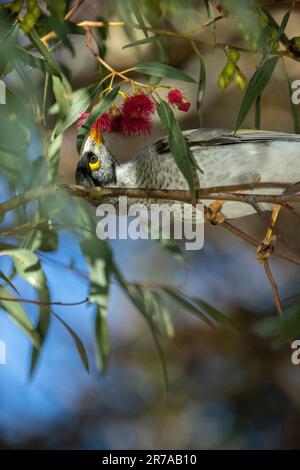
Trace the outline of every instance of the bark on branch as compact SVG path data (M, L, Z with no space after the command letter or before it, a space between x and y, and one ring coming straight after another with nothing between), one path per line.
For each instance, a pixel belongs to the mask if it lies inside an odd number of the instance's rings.
M89 188L76 185L64 184L54 184L49 186L33 188L15 197L0 204L0 217L10 211L46 196L64 194L73 197L78 197L92 203L101 203L101 199L111 197L127 196L128 198L169 200L181 202L190 203L192 197L190 191L184 190L150 189L122 188ZM197 190L197 199L206 200L219 200L239 202L245 203L253 206L253 199L258 203L263 202L273 204L282 204L283 206L288 203L300 203L300 195L288 190L292 186L288 183L254 183L250 184L236 185L205 188ZM273 195L249 193L236 194L235 191L243 191L261 189L261 188L270 189L270 188L287 190L286 194L277 195Z

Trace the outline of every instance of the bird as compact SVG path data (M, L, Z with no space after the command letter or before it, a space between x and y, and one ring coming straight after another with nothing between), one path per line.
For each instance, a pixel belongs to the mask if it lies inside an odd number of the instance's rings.
M236 132L225 129L195 129L183 131L183 136L193 155L199 167L196 171L201 190L210 187L248 184L257 182L264 183L285 183L290 186L300 182L300 135L280 132L251 130L240 130ZM119 163L104 142L103 136L93 131L88 135L77 165L75 177L77 184L91 188L99 187L153 189L188 190L188 184L178 167L171 153L167 136L141 148L133 158L127 162ZM237 201L222 202L222 213L225 219L229 220L244 217L257 211L254 206ZM268 188L255 189L256 194L278 195L285 191L281 188ZM259 203L261 211L270 211L273 206L267 203ZM204 200L205 205L212 205L214 200ZM109 200L116 205L116 197ZM163 203L172 204L171 200ZM248 190L248 194L255 190ZM131 203L138 201L131 199Z

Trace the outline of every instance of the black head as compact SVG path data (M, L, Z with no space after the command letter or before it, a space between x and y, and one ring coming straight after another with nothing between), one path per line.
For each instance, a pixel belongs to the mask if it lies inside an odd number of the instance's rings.
M78 162L75 175L76 183L83 186L98 186L102 187L116 184L116 170L117 162L107 147L103 144L97 145L93 139L89 137L86 142L81 156Z

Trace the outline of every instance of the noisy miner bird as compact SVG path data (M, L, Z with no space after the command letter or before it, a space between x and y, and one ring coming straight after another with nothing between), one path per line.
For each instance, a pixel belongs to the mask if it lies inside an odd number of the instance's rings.
M245 184L256 182L264 183L268 182L294 184L300 181L300 135L263 131L240 130L236 133L227 129L197 129L184 131L183 134L202 172L197 171L198 180L202 189L209 187ZM76 169L76 184L92 187L138 188L183 190L188 189L188 185L171 154L167 138L163 138L151 144L144 147L128 162L119 163L104 143L101 134L93 130L86 141ZM245 203L229 201L222 204L222 213L226 219L233 219L243 217L256 211L253 207ZM272 195L283 193L283 189L269 188L254 189L256 194L260 193ZM260 203L261 210L269 210L273 208L271 204ZM207 206L214 202L205 200L203 204ZM138 200L128 199L128 205ZM171 205L174 201L163 201ZM116 204L115 197L110 202Z

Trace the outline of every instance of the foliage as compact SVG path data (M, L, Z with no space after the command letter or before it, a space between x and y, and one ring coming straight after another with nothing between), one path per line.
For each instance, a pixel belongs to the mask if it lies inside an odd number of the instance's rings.
M49 0L40 2L16 0L0 6L0 74L6 85L6 105L1 105L0 176L5 198L9 199L31 188L56 181L58 176L59 151L64 131L77 121L80 112L89 113L86 121L79 131L77 144L79 150L89 130L105 112L114 114L129 97L121 90L124 84L132 84L131 96L142 92L153 98L162 125L167 129L170 147L178 167L188 182L191 192L195 194L194 168L196 164L183 136L173 111L166 100L169 93L169 103L186 112L189 108L188 99L179 92L171 98L169 80L193 83L198 87L197 109L201 109L206 87L206 70L201 48L207 47L223 49L226 64L218 77L211 77L224 92L233 82L244 94L237 114L236 129L240 127L253 104L257 103L256 124L259 125L261 98L272 76L280 58L288 57L297 62L300 54L299 38L287 38L285 31L293 6L292 1L280 25L273 19L272 10L257 1L241 2L225 0L217 4L213 2L188 2L189 19L196 22L198 30L211 26L212 41L207 42L178 29L176 19L184 16L182 2L175 0L116 0L104 8L103 17L89 27L85 23L74 24L72 16L82 3ZM211 323L218 323L224 327L234 328L230 320L203 300L191 298L174 288L150 289L138 284L131 285L122 277L108 243L98 240L95 231L95 222L88 209L81 203L50 196L42 199L34 207L25 205L14 212L12 217L0 212L2 233L10 226L10 235L0 236L0 255L10 257L12 264L9 273L0 272L0 309L11 318L33 343L31 371L33 371L48 332L52 315L49 282L44 272L43 251L57 251L59 229L67 228L77 235L89 274L89 302L94 305L95 321L96 361L99 369L106 369L109 352L107 309L110 282L114 276L149 325L161 358L164 358L159 338L165 333L172 338L174 331L168 299ZM116 71L106 61L106 41L113 25L108 22L112 11L117 12L129 42L123 48L137 48L148 43L155 44L157 57L155 61L139 63L127 70ZM58 52L64 48L76 59L76 51L73 44L74 36L86 34L88 52L92 53L98 66L99 80L86 87L74 89L69 78L70 72ZM170 40L178 38L187 41L199 57L200 71L197 79L170 65L165 41L166 37ZM22 305L22 292L18 293L13 285L16 275L22 278L35 288L39 310L38 320L35 325ZM217 23L232 18L235 22L241 47L216 42ZM247 78L239 66L240 56L252 58L256 55L257 69L253 76ZM56 316L72 335L85 368L88 369L87 355L80 339L64 320ZM291 107L296 133L300 128L297 108ZM171 241L165 245L174 256L178 256L178 248ZM131 32L137 29L143 31L144 39L135 40Z

